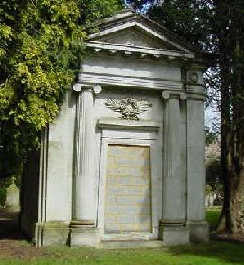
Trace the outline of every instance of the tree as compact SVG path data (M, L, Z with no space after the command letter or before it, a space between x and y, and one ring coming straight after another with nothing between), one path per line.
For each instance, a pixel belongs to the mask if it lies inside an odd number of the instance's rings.
M59 110L64 94L71 85L85 53L84 41L94 20L104 15L110 15L121 7L120 0L92 0L88 1L82 0L35 0L31 1L25 0L15 0L11 1L3 1L0 5L0 123L0 171L6 175L21 171L21 165L28 149L37 148L39 143L41 130L53 121Z
M168 28L182 37L186 40L190 41L194 46L199 48L205 51L209 51L214 52L214 46L213 44L215 40L211 30L212 29L211 24L213 20L213 9L210 0L164 0L162 4L158 4L154 5L149 12L150 18L157 21L162 25Z
M244 70L244 2L240 0L229 1L225 0L196 0L192 1L184 0L164 0L162 5L153 7L149 13L150 17L158 21L162 24L184 37L193 44L205 51L210 51L216 55L208 80L209 86L216 91L221 93L220 103L221 117L221 153L222 173L224 185L224 207L223 205L221 228L226 231L237 233L244 233L244 126L244 80L243 76Z
M244 68L244 27L243 23L244 7L243 1L236 0L230 3L227 1L221 1L215 0L216 10L216 31L219 41L219 59L221 83L221 122L222 148L222 167L224 179L224 204L220 229L224 229L229 232L240 233L244 233L244 144L244 126L243 122L244 118L244 82L243 78Z

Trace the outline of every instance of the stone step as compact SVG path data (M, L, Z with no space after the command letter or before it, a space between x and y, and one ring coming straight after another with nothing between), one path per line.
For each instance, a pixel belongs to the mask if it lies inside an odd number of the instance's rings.
M108 240L100 242L100 248L107 249L118 249L125 248L123 249L130 248L160 248L164 246L163 241L159 240Z

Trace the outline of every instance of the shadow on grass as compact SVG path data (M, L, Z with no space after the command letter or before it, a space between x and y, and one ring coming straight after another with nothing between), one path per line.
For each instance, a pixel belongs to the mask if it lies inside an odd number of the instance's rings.
M220 216L221 212L221 206L215 206L207 209L206 214L206 220L208 221L210 230L210 237L212 240L208 243L202 244L194 244L187 246L183 246L171 247L170 250L173 254L180 255L184 256L191 255L202 257L209 257L233 264L237 263L238 264L244 264L244 242L238 242L234 240L228 240L230 241L218 239L215 233Z
M6 239L15 240L20 240L25 239L25 238L22 232L20 231L18 223L18 213L9 213L2 210L0 212L0 240L8 240Z
M209 257L217 259L221 261L226 262L233 264L237 263L238 264L244 264L244 243L238 242L223 242L211 240L210 243L202 244L197 244L193 245L185 246L170 247L169 249L172 254L185 256L192 255L202 257Z

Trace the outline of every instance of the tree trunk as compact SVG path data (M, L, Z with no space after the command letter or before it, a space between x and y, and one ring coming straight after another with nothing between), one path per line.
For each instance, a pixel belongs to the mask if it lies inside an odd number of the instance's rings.
M243 79L244 67L243 32L244 30L242 21L244 5L236 0L228 4L227 1L216 1L217 14L222 21L219 35L220 42L219 46L221 77L222 86L221 89L221 128L222 138L222 166L224 181L224 200L222 213L218 231L222 231L234 233L244 233L244 83Z
M231 186L230 209L232 218L233 225L232 223L232 228L231 232L240 234L244 235L244 170L242 169L240 173L237 175L235 177L232 181Z
M231 179L230 208L232 217L233 227L232 232L241 234L240 233L244 234L244 83L243 79L244 67L244 54L243 43L244 45L243 36L240 34L244 31L241 18L243 14L241 14L240 10L233 10L233 26L234 24L233 33L233 54L232 58L233 86L232 90L233 96L233 120L234 130L233 135L234 139L233 143L232 162L232 174ZM244 5L241 6L244 8Z
M226 19L228 12L228 10L222 1L216 0L215 4L216 8L216 20L219 21L216 25L216 34L218 35L219 43L219 65L220 69L221 89L221 165L223 181L224 189L224 198L222 211L217 230L219 232L230 232L231 230L230 198L230 160L231 132L231 119L230 108L231 104L230 83L230 64L229 60L230 42L229 31L225 29L228 27L228 19Z

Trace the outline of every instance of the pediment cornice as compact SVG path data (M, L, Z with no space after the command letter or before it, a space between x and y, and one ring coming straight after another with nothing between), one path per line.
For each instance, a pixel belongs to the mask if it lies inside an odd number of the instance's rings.
M161 58L165 57L169 59L178 59L180 58L186 60L198 58L199 52L193 47L187 43L182 42L179 37L165 28L145 17L134 13L134 12L126 10L112 17L100 20L97 24L98 31L89 35L87 42L87 46L95 52L106 52L111 55L116 54L122 54L127 56L134 55L138 55L142 58L146 57Z
M116 55L120 54L126 56L134 55L139 57L143 59L144 58L149 57L149 56L157 59L165 57L166 58L170 60L177 59L177 58L188 59L192 59L194 58L194 54L181 51L168 50L162 49L151 48L139 46L124 45L107 43L96 41L91 41L87 43L87 46L95 52L99 53L101 52L105 52L111 55Z

